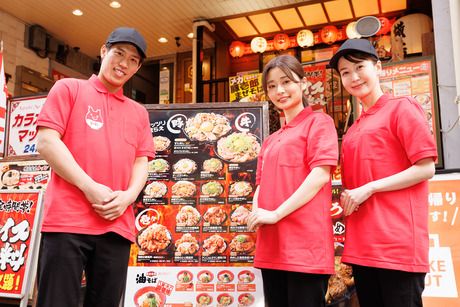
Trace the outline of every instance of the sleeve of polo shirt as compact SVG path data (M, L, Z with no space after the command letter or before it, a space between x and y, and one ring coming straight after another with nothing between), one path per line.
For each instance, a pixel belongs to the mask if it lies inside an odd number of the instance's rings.
M437 158L437 151L434 137L431 133L425 115L425 113L421 106L411 97L407 97L407 99L402 99L399 103L396 114L397 123L395 123L397 136L405 150L408 157L412 164L413 164L422 159L432 157L435 161Z
M136 157L141 157L146 156L150 162L155 156L154 146L152 134L150 127L150 124L148 112L143 108L141 115L142 129L139 134L138 147L136 153Z
M37 127L41 126L53 129L60 133L62 135L64 134L74 105L74 94L77 89L72 87L72 82L68 79L64 79L56 82L48 94L44 105L37 119Z
M309 129L307 148L307 162L311 170L312 168L319 166L324 166L326 165L336 167L338 160L338 136L332 118L326 114L322 113L318 113L315 117ZM330 170L333 171L334 167Z

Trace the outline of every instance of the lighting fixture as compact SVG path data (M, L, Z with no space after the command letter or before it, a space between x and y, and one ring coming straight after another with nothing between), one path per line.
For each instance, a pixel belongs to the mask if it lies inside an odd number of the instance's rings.
M83 14L83 13L80 9L76 9L72 11L72 14L76 16L82 16Z
M119 8L121 7L121 3L117 1L113 1L109 3L110 7L115 8Z
M187 37L191 39L195 36L194 35L193 32L191 32L187 34Z
M157 40L161 43L167 43L168 41L168 39L164 37L161 37Z

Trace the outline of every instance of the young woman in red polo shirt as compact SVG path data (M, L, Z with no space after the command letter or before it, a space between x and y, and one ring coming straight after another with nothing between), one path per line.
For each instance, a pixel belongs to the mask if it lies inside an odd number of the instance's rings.
M307 86L303 68L296 58L288 55L282 55L271 60L263 70L263 87L271 102L285 114L286 125L265 140L259 155L256 182L258 186L254 195L253 210L248 221L248 229L258 229L256 252L254 265L262 270L266 306L273 307L283 306L308 307L325 306L325 297L329 275L334 273L334 265L332 224L330 216L331 196L331 170L337 165L338 153L337 135L333 121L326 113L313 110L312 106L304 107L306 100L304 93Z
M380 87L379 76L382 66L372 45L366 39L352 39L345 42L330 61L330 66L339 72L344 88L352 95L358 99L362 106L362 113L343 138L341 151L343 192L341 198L346 217L346 237L342 261L352 265L360 307L401 307L422 306L422 296L425 273L429 271L428 256L428 179L434 175L437 153L435 143L427 124L423 109L412 97L394 97L383 93Z

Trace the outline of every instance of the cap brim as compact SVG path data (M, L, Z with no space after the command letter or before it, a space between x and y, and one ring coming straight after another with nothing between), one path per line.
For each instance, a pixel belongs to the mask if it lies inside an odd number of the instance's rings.
M340 58L348 54L357 52L369 54L369 55L374 57L377 59L379 59L372 54L364 51L360 49L348 48L346 49L340 50L336 53L334 55L329 62L329 67L334 69L338 71L338 62Z

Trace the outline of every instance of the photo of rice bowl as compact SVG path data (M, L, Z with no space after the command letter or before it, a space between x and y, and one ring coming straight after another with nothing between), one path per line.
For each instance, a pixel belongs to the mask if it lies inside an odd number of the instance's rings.
M154 138L153 136L154 146L155 152L159 152L167 150L170 147L171 143L170 139L166 137L162 136L155 136Z
M176 173L185 174L189 174L193 173L197 170L197 166L196 162L190 159L186 158L185 158L177 161L173 166L173 172Z
M166 184L162 182L154 181L147 185L145 189L144 188L144 193L146 197L157 198L161 198L165 196L167 192L167 188Z
M138 233L137 240L138 245L142 251L149 253L156 253L161 252L168 248L172 241L171 234L167 228L163 225L155 223L143 229Z
M209 172L212 173L216 173L220 172L223 168L223 164L219 159L215 158L211 158L206 160L203 162L203 171Z
M191 197L195 195L196 191L196 185L189 181L178 181L173 185L171 189L172 191L172 195L178 197Z
M220 157L225 160L229 162L240 163L251 161L256 159L259 152L261 148L259 141L255 135L249 133L243 132L234 132L229 135L218 140L217 145L217 152Z
M244 197L248 196L252 193L253 189L251 184L247 181L236 181L238 182L233 182L229 187L229 196L238 197Z
M198 113L193 117L189 118L186 123L184 131L188 137L192 140L203 141L215 141L222 136L228 133L231 129L230 123L226 117L222 115L214 113Z
M148 163L148 170L149 172L158 173L165 173L169 171L170 167L168 162L164 159L158 158L160 159L154 159Z
M202 195L210 197L215 197L220 195L223 191L224 190L222 185L219 182L215 181L210 181L202 185L201 190Z
M198 210L192 206L188 205L182 207L179 211L176 216L176 220L177 226L193 226L197 225L201 218L200 214Z
M189 233L186 233L182 235L182 237L175 242L176 252L177 252L182 255L191 255L195 254L198 250L199 249L199 245L197 240L193 235Z

